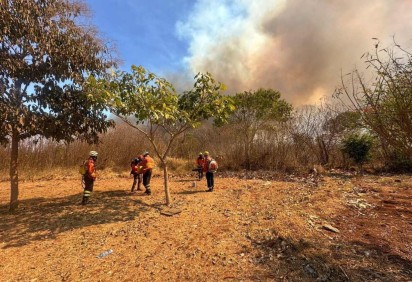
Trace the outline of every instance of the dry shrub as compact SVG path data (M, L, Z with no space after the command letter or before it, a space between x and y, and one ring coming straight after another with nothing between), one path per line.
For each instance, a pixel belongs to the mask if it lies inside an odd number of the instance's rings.
M291 173L295 171L307 172L317 164L323 164L321 152L328 154L328 163L324 165L325 169L343 167L346 161L339 148L338 139L331 133L325 135L321 125L325 118L316 118L317 115L329 117L326 113L314 108L307 108L306 112L301 112L300 118L292 121L259 131L254 140L249 152L250 158L247 164L245 156L245 147L235 126L227 125L217 128L207 121L198 128L189 130L177 139L170 152L168 166L170 172L178 174L190 173L196 166L195 160L200 152L208 151L219 162L219 171L265 170ZM69 144L47 140L43 138L32 138L21 143L19 149L19 168L20 176L24 179L34 179L42 175L53 174L56 169L60 169L77 172L77 168L88 156L89 150L95 150L99 152L98 165L98 170L107 172L107 175L123 175L129 172L131 159L147 150L154 156L153 148L143 135L131 127L121 123L106 133L100 136L100 144L92 145L82 142L76 142ZM0 180L8 180L10 157L10 147L0 148ZM319 140L327 143L326 151L319 148ZM154 173L160 175L164 174L158 160L158 167ZM319 130L313 133L314 128ZM334 138L324 139L329 136Z
M61 142L57 142L43 138L37 137L25 140L19 144L19 171L22 176L39 174L42 171L49 172L61 167L69 170L81 164L87 158L90 150L96 150L99 154L98 163L99 169L112 168L119 172L129 168L131 159L151 148L150 145L142 135L128 126L120 124L114 129L109 130L106 134L100 135L100 144L92 145L78 141L68 144ZM0 173L8 175L10 159L10 146L3 147L5 148L0 147L0 157L3 161L0 164Z
M326 170L324 166L320 165L314 165L313 170L317 172L315 173L321 174L325 174L326 172Z
M172 173L179 174L185 174L191 172L192 169L195 168L195 161L191 162L187 160L179 158L175 158L171 157L167 160L168 171ZM159 163L159 168L163 168L162 167Z
M72 180L77 179L81 180L81 176L78 171L78 166L67 167L69 168L57 167L53 169L43 170L39 169L31 170L24 170L19 173L19 181L28 181L51 180ZM118 170L114 170L111 168L106 168L104 169L98 169L97 172L98 176L98 180L106 179L121 178L126 178L130 177L130 169ZM9 177L7 171L0 171L0 181L9 181Z

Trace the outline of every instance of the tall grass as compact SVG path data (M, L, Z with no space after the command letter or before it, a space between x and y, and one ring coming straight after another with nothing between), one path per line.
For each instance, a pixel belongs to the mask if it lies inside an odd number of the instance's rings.
M147 150L155 157L150 144L145 137L136 130L124 124L118 124L115 128L110 130L105 134L101 135L99 144L93 145L77 141L70 144L48 140L43 138L32 138L21 142L19 149L19 173L22 179L35 179L52 175L59 177L77 177L78 166L87 158L90 150L98 150L98 169L105 172L107 176L127 176L130 169L130 160ZM252 170L264 170L281 171L308 170L321 163L327 149L328 163L323 165L330 167L347 167L348 161L341 153L339 139L335 136L330 137L322 128L318 118L307 119L302 123L302 115L307 114L309 109L309 116L322 114L322 111L313 111L309 107L302 112L296 113L294 118L288 122L275 124L270 128L259 130L250 149L248 168ZM212 157L218 160L220 170L242 170L246 168L244 146L236 125L227 125L218 128L207 121L198 128L188 131L182 136L177 139L173 146L168 160L169 172L181 174L189 173L196 166L195 161L199 152L209 151ZM10 160L10 147L0 147L0 179L7 180ZM380 151L375 149L377 156ZM309 131L313 128L318 131ZM160 168L157 173L161 173Z

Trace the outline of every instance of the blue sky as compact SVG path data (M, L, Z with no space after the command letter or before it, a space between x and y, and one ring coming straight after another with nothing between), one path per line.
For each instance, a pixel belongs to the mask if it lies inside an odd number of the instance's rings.
M175 71L184 68L182 60L187 55L188 43L178 38L175 26L178 21L184 19L188 14L194 1L188 0L175 0L171 1L159 0L153 0L149 1L145 0L87 0L86 2L92 12L92 20L104 37L115 42L120 56L124 64L121 68L128 69L133 64L138 65L142 65L151 71L157 73L161 73Z
M412 0L347 0L343 1L319 0L143 0L85 0L92 12L92 20L105 38L116 42L119 57L124 61L123 70L129 70L131 64L140 65L160 76L164 76L178 87L192 84L190 80L196 73L208 71L218 80L227 85L229 94L261 88L271 88L280 91L284 98L295 105L318 103L321 97L330 97L340 82L340 75L365 66L360 59L363 53L373 50L374 42L373 38L380 38L382 48L391 45L393 36L405 49L412 50Z

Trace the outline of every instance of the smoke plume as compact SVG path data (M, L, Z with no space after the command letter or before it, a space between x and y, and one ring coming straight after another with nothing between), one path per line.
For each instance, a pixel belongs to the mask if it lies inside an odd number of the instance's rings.
M220 81L226 84L230 93L254 90L261 87L279 90L284 98L295 105L311 103L315 103L323 96L330 96L339 83L341 72L346 73L363 64L360 58L363 53L373 50L374 42L371 38L378 38L389 45L393 38L406 49L412 46L412 0L367 0L363 1L353 0L271 0L198 0L186 21L177 23L177 30L180 37L189 41L189 54L185 59L188 69L193 73L209 71Z

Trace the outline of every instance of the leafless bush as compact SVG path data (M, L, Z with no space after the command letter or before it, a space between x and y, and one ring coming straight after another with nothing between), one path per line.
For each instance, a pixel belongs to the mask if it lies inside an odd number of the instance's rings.
M339 147L340 138L344 132L341 126L342 111L339 107L326 104L318 106L307 106L295 110L290 120L286 122L276 122L257 132L253 140L254 144L251 148L249 164L251 170L265 170L280 171L307 170L317 165L322 165L332 167L343 166L345 161ZM97 150L99 154L98 165L100 169L110 169L118 173L128 170L131 159L146 150L152 151L150 145L141 134L120 123L101 137L99 145L91 145L81 142L76 142L69 144L55 142L41 138L37 139L33 138L21 144L21 153L20 158L21 170L30 170L33 175L38 171L51 170L55 168L69 168L76 170L78 165L86 158L90 150ZM184 173L189 172L195 167L195 160L200 152L209 151L212 156L219 160L220 171L229 170L243 170L245 165L244 146L236 125L227 125L220 127L216 127L207 122L198 128L184 133L174 145L168 163L172 172ZM3 160L0 165L0 170L6 174L9 163L9 148L0 148L0 158Z
M35 172L41 170L51 170L55 168L64 168L73 167L74 170L81 162L88 157L89 150L97 150L99 153L99 158L98 165L101 170L109 166L115 170L123 170L129 168L130 160L144 151L150 149L149 145L139 134L120 124L115 128L100 137L100 143L96 145L90 145L84 142L77 141L69 144L62 142L57 142L38 137L29 139L21 143L19 148L20 152L19 159L21 171L29 170ZM3 160L0 165L0 170L4 172L8 171L10 156L10 147L2 147L0 150L0 156Z

